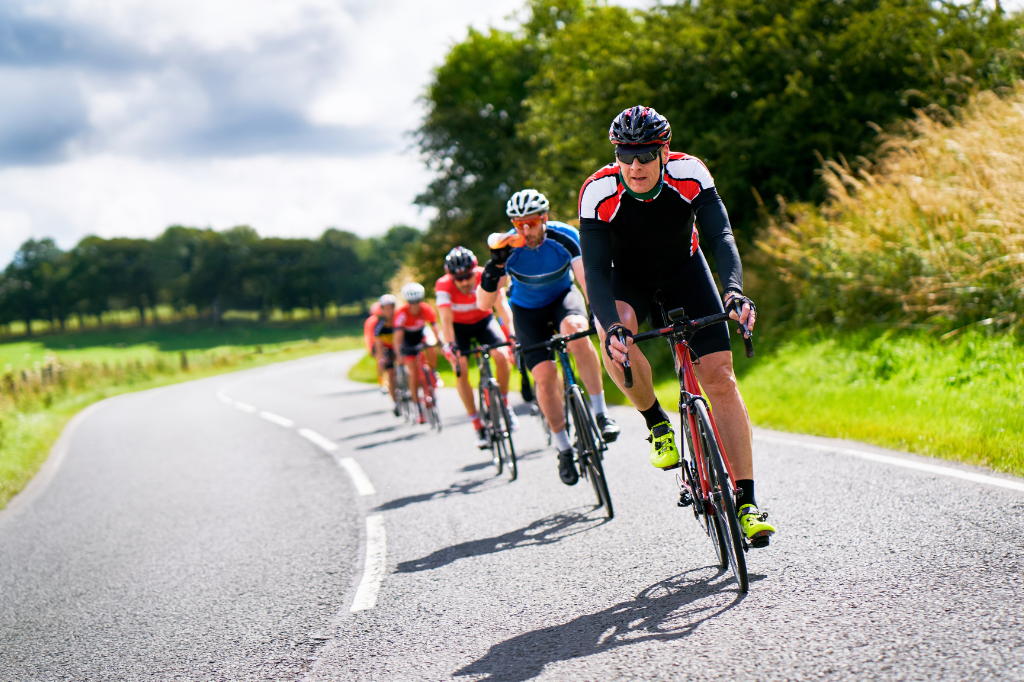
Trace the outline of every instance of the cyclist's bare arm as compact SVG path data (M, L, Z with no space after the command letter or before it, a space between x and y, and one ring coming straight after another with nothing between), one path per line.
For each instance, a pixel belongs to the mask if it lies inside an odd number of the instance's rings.
M494 306L494 309L505 323L509 333L514 336L515 335L511 311L507 299L504 288L500 286L497 291L498 296Z
M438 311L441 327L444 333L445 338L453 340L455 339L453 317L454 319L454 314L452 310L449 306L438 307ZM442 345L445 343L441 340Z
M404 334L404 329L399 328L395 328L394 331L393 340L394 348L397 350L403 348Z
M587 293L585 271L582 258L575 260L572 264L573 273L586 302L589 304L589 298Z
M499 293L503 291L507 283L508 276L504 274L499 281L496 291L492 292L485 291L482 286L478 286L476 291L477 297L477 307L483 310L490 310L495 306Z
M436 323L428 323L430 327L437 339L439 345L444 345L446 337ZM451 338L455 338L453 334Z

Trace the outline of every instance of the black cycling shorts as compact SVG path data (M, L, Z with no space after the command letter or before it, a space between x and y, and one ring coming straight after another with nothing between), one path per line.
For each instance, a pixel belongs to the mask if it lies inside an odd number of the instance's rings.
M613 266L611 270L611 285L616 300L624 301L632 307L639 322L647 321L655 328L669 326L669 321L661 319L661 307L655 304L656 295L660 298L665 312L678 308L684 308L687 316L692 319L724 312L724 308L712 275L703 254L699 251L687 259L668 277L661 281L655 281L642 274L628 274ZM723 322L701 329L695 333L689 345L696 356L701 357L716 352L731 350L728 326Z
M454 343L460 353L465 354L473 347L472 340L476 339L479 345L494 345L505 342L505 338L500 326L493 315L489 316L475 323L467 324L453 323L455 339Z
M517 342L524 347L545 341L559 332L560 325L565 316L576 315L588 318L585 302L581 293L574 287L570 287L566 292L547 305L540 308L525 308L510 302L512 311ZM554 360L554 352L549 349L538 349L525 353L523 357L527 368L531 369L544 360Z
M421 351L416 347L425 342L425 335L423 329L419 330L406 330L403 336L402 342L400 350L402 356L406 358L415 356Z

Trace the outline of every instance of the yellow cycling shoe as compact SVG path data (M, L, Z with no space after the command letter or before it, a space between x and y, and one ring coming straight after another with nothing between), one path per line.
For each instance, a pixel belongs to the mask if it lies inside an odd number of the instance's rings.
M680 456L674 441L674 437L669 422L664 421L651 428L650 435L647 440L652 443L650 459L653 466L665 470L672 469L680 465Z
M775 527L767 522L768 512L761 513L754 504L746 504L741 506L738 513L741 527L754 548L768 547L770 536L776 532Z

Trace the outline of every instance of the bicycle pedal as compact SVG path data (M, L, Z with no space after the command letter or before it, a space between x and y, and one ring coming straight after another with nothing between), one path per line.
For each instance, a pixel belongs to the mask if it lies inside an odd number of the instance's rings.
M770 543L770 535L763 535L765 536L755 537L750 540L750 543L753 548L759 548L757 549L768 547Z
M693 501L691 496L688 490L683 490L680 492L679 499L676 506L681 507L687 507L692 505Z

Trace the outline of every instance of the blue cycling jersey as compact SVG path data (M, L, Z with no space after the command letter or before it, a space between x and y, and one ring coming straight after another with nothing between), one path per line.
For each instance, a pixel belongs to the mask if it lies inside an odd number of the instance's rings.
M506 262L505 270L512 280L509 298L512 303L523 308L539 308L553 302L572 286L572 263L581 257L579 234L575 228L557 221L548 221L546 225L545 238L537 248L524 247L516 248Z

